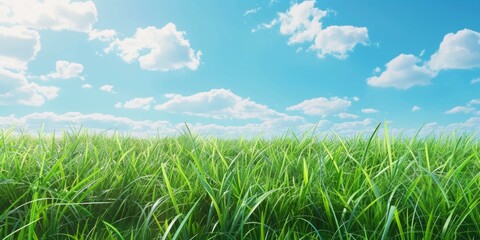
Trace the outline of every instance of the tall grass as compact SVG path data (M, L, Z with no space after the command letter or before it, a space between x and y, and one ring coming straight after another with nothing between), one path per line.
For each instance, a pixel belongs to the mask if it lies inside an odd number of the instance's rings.
M349 138L316 136L309 134L301 136L288 135L271 139L240 139L203 138L187 132L175 137L140 139L118 134L111 136L81 132L65 132L59 137L44 135L15 135L10 131L2 131L0 135L0 239L403 239L480 239L480 144L472 135L446 135L438 137L415 138L391 137L386 130L383 135L361 136Z

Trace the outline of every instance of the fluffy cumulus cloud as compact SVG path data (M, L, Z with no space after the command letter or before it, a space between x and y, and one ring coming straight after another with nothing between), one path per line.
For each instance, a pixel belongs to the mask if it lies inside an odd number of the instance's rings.
M0 105L10 105L19 104L35 106L40 106L44 104L46 100L54 99L58 96L59 88L51 86L44 86L34 83L28 81L26 77L26 71L28 68L28 63L33 60L41 48L39 34L35 30L31 30L24 27L17 26L13 27L0 27Z
M328 15L328 11L323 10L316 8L314 0L310 0L299 3L293 3L287 11L278 13L278 17L274 19L269 23L265 23L258 26L257 30L267 28L271 28L276 25L280 25L280 34L289 36L288 45L307 43L310 45L309 50L315 51L320 58L330 55L340 59L344 59L348 57L348 53L352 51L358 44L367 45L369 41L368 33L368 29L364 27L357 27L348 25L340 26L333 25L323 28L322 19Z
M154 98L152 97L149 97L145 98L136 98L129 100L124 103L119 102L115 104L116 109L117 108L134 109L140 109L149 110L151 106L151 105L154 101Z
M193 70L197 69L200 63L201 51L195 51L190 47L190 43L185 37L186 33L182 31L178 31L174 23L169 23L161 29L152 26L144 28L138 28L133 36L122 40L117 39L111 43L105 51L107 53L112 52L116 52L125 62L130 63L134 61L138 61L142 69L156 71L168 71L186 68Z
M292 111L301 111L305 114L309 115L313 115L325 117L345 111L349 107L351 106L351 102L348 99L336 97L327 98L322 97L306 100L296 105L291 106L286 109Z
M167 101L156 106L155 109L161 111L166 111L176 113L220 119L270 119L287 117L287 115L271 109L265 105L259 104L247 98L243 98L235 94L231 91L227 89L213 89L207 92L200 92L189 96L185 96L178 94L166 94Z
M480 33L466 28L455 33L450 33L445 36L437 52L432 55L428 64L430 68L435 70L456 69L463 69L480 68Z
M23 71L27 69L28 62L34 59L38 52L41 50L40 37L39 33L37 31L28 29L25 27L20 26L8 27L0 27L0 67L3 68L19 71Z
M331 55L335 57L340 59L344 59L348 57L348 53L352 51L354 47L358 44L366 45L368 42L368 32L367 28L363 27L345 26L330 26L325 29L319 32L316 37L314 43L310 48L317 51L317 55L320 59L327 55Z
M364 108L366 109L362 109L361 112L367 114L378 113L379 111L379 110L371 108Z
M450 33L446 34L437 51L431 56L429 61L424 62L419 58L410 54L401 54L386 64L387 69L378 76L374 76L367 79L369 85L377 87L392 87L400 89L407 89L416 85L428 85L432 79L436 77L439 72L451 69L467 69L480 68L480 33L469 29L464 29L454 33ZM478 82L476 78L470 81L473 85ZM379 72L375 70L375 73Z
M84 84L80 87L87 89L89 89L93 87L91 84Z
M386 69L379 76L375 76L368 78L367 83L372 86L379 87L393 87L399 89L407 89L412 87L416 85L428 85L433 78L437 75L437 72L431 70L423 64L418 65L421 63L421 59L413 55L409 54L401 54L386 64Z
M97 20L97 10L95 4L91 1L53 0L2 0L0 4L0 83L1 87L0 100L1 105L21 104L35 106L43 105L48 100L56 98L60 89L53 86L46 86L29 81L27 75L29 61L34 60L41 47L39 30L72 31L88 33L93 30L93 25ZM64 61L58 61L56 71L40 77L43 79L66 79L76 77L83 78L79 75L83 70L83 65L76 63L71 63Z
M66 30L82 32L88 32L92 30L92 26L97 20L97 10L95 4L91 1L52 0L2 0L0 3L0 23L15 25L20 25L35 29L49 29L57 31Z
M69 79L78 77L84 80L84 77L80 76L84 69L83 64L71 62L60 60L56 62L56 71L49 74L40 76L40 79L44 80L53 79Z
M327 11L324 11L314 7L315 1L305 1L301 3L294 3L286 12L282 13L278 13L278 17L275 21L280 25L280 33L284 35L290 35L288 43L290 44L301 43L314 40L316 35L322 30L322 26L321 19L327 15Z

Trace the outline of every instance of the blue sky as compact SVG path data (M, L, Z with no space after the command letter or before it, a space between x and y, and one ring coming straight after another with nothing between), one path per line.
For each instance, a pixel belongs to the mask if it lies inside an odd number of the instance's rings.
M392 2L375 0L361 1L327 0L323 1L217 1L211 0L141 1L5 0L0 2L0 129L14 125L32 130L44 129L57 131L76 125L95 130L116 130L137 135L175 134L187 122L198 134L233 135L281 134L289 129L300 132L317 125L317 131L335 131L342 134L371 131L378 122L387 121L395 131L412 131L425 124L427 130L448 131L456 129L474 131L480 128L480 2L474 0L425 2L409 1Z

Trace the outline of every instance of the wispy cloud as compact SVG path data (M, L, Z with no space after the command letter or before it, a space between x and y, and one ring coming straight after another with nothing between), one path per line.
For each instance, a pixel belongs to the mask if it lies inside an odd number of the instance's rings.
M464 113L470 113L474 111L475 109L476 108L461 106L457 106L445 112L445 114L449 114Z
M114 40L117 35L117 34L116 30L112 29L106 29L102 30L94 29L88 33L89 37L88 36L88 40L92 41L93 40L99 40L103 42L110 42Z
M138 109L149 110L151 106L151 105L154 101L154 98L152 97L148 97L144 98L136 98L129 100L124 103L119 102L115 104L116 109L117 108L134 109Z
M472 99L468 104L468 106L476 105L480 105L480 99Z
M378 113L379 111L379 110L371 108L364 108L366 109L362 109L361 112L367 114Z
M310 115L315 115L325 117L345 111L349 107L351 106L351 101L345 98L333 97L329 98L322 97L306 100L298 104L288 107L287 110L292 111L301 111L305 114Z
M480 78L475 78L470 81L471 84L475 84L480 83Z
M360 117L357 115L344 112L340 113L337 116L341 119L355 119Z
M101 91L112 93L117 93L113 90L114 86L112 85L107 85L109 84L105 85L104 85L99 88Z
M412 107L411 110L412 112L416 112L422 110L422 108L416 105Z
M259 7L255 8L249 9L244 12L244 16L251 15L249 14L254 14L261 10L261 7Z

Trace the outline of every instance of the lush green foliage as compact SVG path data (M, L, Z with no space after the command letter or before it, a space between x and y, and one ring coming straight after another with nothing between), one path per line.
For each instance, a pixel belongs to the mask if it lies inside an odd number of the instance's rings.
M345 139L335 136L321 138L306 134L300 137L290 136L272 139L220 139L196 137L188 133L177 137L141 139L124 136L90 135L86 133L64 133L62 137L21 135L17 136L5 131L0 133L0 239L365 239L471 239L480 237L480 144L473 136L453 136L427 137L422 139L389 137L387 132L370 138L363 136Z

